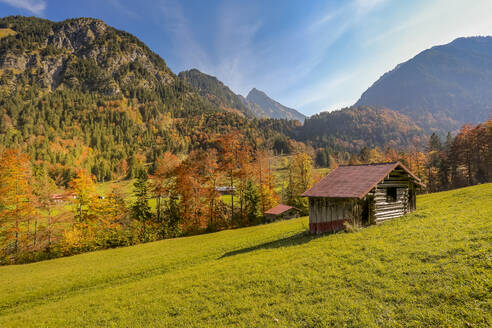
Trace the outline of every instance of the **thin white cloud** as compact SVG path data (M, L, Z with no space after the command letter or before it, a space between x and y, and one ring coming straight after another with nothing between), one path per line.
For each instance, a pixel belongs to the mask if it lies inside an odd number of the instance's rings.
M377 7L386 2L388 1L386 0L355 0L353 4L356 9L363 12L367 12Z
M251 80L254 80L254 74L251 74L259 69L257 58L261 48L255 44L255 39L263 25L254 12L254 6L247 8L243 8L241 4L237 4L230 2L224 2L218 9L218 30L215 41L216 51L216 59L210 67L204 67L203 69L217 76L235 91L244 94L248 91Z
M44 0L0 0L0 2L2 2L14 7L26 10L32 13L37 15L41 15L43 14L45 9L46 9L46 1Z
M133 10L129 9L125 4L120 1L122 0L107 0L110 5L117 10L122 13L129 18L134 19L140 19L142 18L138 13Z
M351 72L346 72L331 76L314 83L307 88L298 91L295 97L296 98L290 102L296 103L294 107L308 115L312 115L316 112L325 111L330 111L354 104L350 98L341 99L338 97L343 96L342 90L349 88L357 74L356 70ZM314 111L309 109L313 107L318 109ZM337 103L333 103L333 99L337 99Z
M311 32L316 31L324 26L329 23L333 22L342 15L343 15L344 11L346 11L346 6L343 6L333 10L329 10L327 13L316 19L310 24L306 30L306 32Z
M380 4L388 0L376 0L352 1L338 7L328 7L325 12L306 18L303 28L296 28L289 31L276 30L274 37L261 41L256 40L256 36L261 33L263 23L253 5L241 3L223 2L212 16L216 14L217 32L210 31L214 36L211 44L205 45L196 36L181 4L173 0L167 0L161 9L164 20L163 26L173 38L173 49L178 57L182 67L189 68L195 67L207 74L215 75L236 93L246 94L253 86L263 90L273 97L279 96L278 100L288 106L292 93L287 97L281 97L291 90L302 96L302 101L296 101L297 107L308 101L319 101L321 96L314 97L312 90L319 90L315 80L309 77L323 64L330 47L361 19ZM327 85L327 80L335 81L339 76L324 76L322 84ZM307 81L302 90L296 89L296 85L303 80Z
M345 91L352 88L355 80L360 80L359 74L354 67L343 69L338 68L321 78L312 78L327 61L327 54L337 50L332 48L335 43L344 38L346 34L355 29L366 16L383 4L388 0L355 0L335 9L329 9L328 13L322 14L311 24L302 31L304 42L303 46L307 46L309 50L305 58L301 60L295 70L296 74L291 75L292 79L285 79L286 85L293 84L301 78L306 80L300 88L294 86L295 92L291 92L285 97L286 101L292 103L294 107L308 114L322 110L334 110L340 105L347 106L354 103L349 100L350 96L344 95ZM314 112L311 108L317 108Z
M167 0L158 8L156 20L157 24L163 27L170 35L173 42L172 49L181 60L183 66L188 68L208 66L208 56L200 44L195 38L191 29L190 23L184 12L184 10L180 3L174 0Z

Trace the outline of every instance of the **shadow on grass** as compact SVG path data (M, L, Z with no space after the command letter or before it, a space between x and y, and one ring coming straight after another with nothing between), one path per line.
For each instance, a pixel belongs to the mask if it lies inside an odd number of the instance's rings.
M264 249L273 249L283 247L295 246L307 243L312 240L321 236L319 235L312 235L307 231L303 231L294 235L276 240L253 246L233 251L228 252L222 255L219 259L251 252L254 251Z

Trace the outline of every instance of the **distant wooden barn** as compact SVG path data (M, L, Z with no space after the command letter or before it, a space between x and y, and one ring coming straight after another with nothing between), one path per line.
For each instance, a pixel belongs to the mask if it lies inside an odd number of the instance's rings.
M290 206L282 204L280 204L266 211L265 212L265 216L267 220L267 221L272 222L278 220L282 220L289 219L297 217L299 217L299 211L297 208Z
M318 183L301 195L309 198L309 226L312 233L334 232L344 228L344 221L357 225L369 225L401 216L416 209L416 189L425 186L418 177L399 162L373 164L339 166Z
M217 186L216 189L221 195L231 195L235 193L235 187L227 186Z
M60 203L68 201L75 198L75 195L70 193L69 194L65 193L61 194L53 194L50 196L51 200L55 203Z

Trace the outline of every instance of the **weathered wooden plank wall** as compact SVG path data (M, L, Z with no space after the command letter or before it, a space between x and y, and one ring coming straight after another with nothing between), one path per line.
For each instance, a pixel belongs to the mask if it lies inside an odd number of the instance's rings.
M408 205L409 193L409 189L412 184L407 173L402 170L395 170L380 183L375 187L375 212L376 224L386 220L402 216L411 210ZM388 201L387 188L392 188L390 187L396 188L396 201Z
M344 222L348 222L352 224L362 224L362 216L364 201L366 200L350 199L320 198L315 197L310 197L309 202L309 219L311 232L318 233L340 230L344 228Z

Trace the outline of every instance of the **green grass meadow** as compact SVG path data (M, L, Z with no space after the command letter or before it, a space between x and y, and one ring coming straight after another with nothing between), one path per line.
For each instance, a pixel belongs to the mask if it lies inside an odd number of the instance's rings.
M332 327L490 327L492 323L492 183L479 186L420 196L417 202L418 210L410 215L352 233L340 233L318 237L307 234L308 219L304 218L192 237L180 238L29 264L0 267L0 327Z

